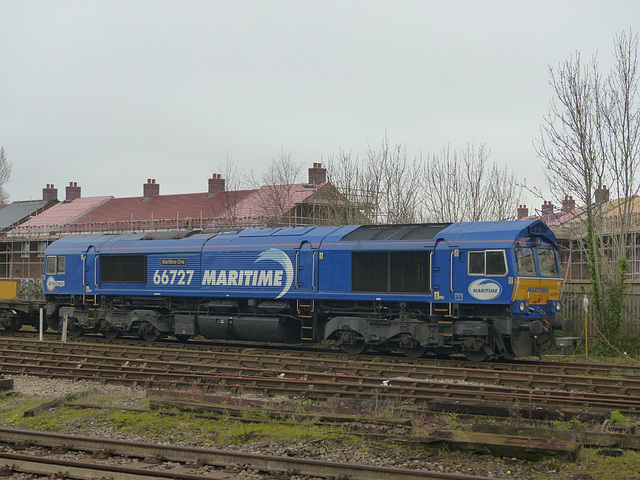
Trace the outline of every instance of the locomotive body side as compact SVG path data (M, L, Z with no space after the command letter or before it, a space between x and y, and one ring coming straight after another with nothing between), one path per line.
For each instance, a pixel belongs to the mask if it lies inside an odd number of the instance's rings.
M169 334L183 340L199 334L209 338L241 339L268 342L308 342L332 339L345 351L356 354L368 349L383 351L399 348L408 356L419 356L429 351L439 353L463 353L473 360L540 354L553 339L554 316L559 307L559 272L554 235L542 222L523 221L384 226L311 227L252 229L216 234L181 232L141 235L86 235L65 237L51 244L46 254L45 287L48 320L55 329L66 315L71 333L102 332L105 336L138 335L150 341Z

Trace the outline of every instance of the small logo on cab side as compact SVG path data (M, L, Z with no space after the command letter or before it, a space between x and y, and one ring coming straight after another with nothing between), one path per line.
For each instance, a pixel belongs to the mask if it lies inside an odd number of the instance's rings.
M475 298L479 300L491 300L496 298L502 293L502 288L500 284L493 280L487 279L478 279L470 284L468 290L470 295Z
M56 281L54 277L48 277L46 284L47 290L49 291L53 291L57 287L64 287L65 285L65 281Z

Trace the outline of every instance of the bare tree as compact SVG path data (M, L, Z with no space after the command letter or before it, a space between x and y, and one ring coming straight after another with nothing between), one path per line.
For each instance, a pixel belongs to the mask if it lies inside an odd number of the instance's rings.
M586 210L583 218L585 235L583 243L588 261L595 320L614 338L620 331L624 281L628 265L626 258L627 236L631 223L632 196L638 193L637 173L639 157L640 127L640 110L638 104L638 87L637 66L638 36L623 33L614 39L616 65L612 73L603 82L595 57L587 68L581 65L579 54L559 65L557 72L550 68L550 83L557 98L541 126L541 139L536 142L536 150L545 163L547 182L557 200L569 194L584 202ZM602 203L596 196L597 189L604 184L612 185L619 198L617 205L618 221L605 228Z
M443 150L441 154L430 156L425 163L422 175L423 185L422 199L426 217L433 221L440 222L503 220L512 218L522 196L517 185L517 176L505 166L501 171L495 163L488 167L489 151L483 143L479 148L469 144L463 152L452 151L449 147Z
M398 144L391 146L387 137L385 137L379 150L373 150L370 146L367 152L367 186L372 193L373 199L377 200L378 210L375 214L380 223L415 223L419 217L419 205L418 198L420 183L418 173L420 169L420 159L408 160L406 146Z
M624 257L631 225L630 219L633 212L634 196L638 194L640 187L637 176L640 160L640 101L638 89L638 36L622 32L614 41L616 62L614 70L607 79L600 103L599 114L604 127L599 130L601 148L606 159L608 167L612 173L611 186L619 200L616 204L620 221L617 251L617 258Z
M487 220L507 220L514 219L517 212L517 206L522 203L522 191L519 185L519 180L516 174L505 165L503 169L499 169L494 162L489 172L489 176L487 182L488 200L488 215L483 218Z
M238 215L239 195L239 191L241 187L241 178L238 172L237 164L228 153L223 161L218 163L216 168L225 182L225 191L218 194L222 201L224 211L221 217L221 221L226 225L232 226L237 224L239 220Z
M598 141L598 99L601 81L595 57L590 67L583 68L578 53L575 60L569 59L560 65L557 72L550 68L550 83L560 104L553 102L550 111L541 128L541 140L536 143L537 153L545 161L547 183L555 198L563 198L565 194L570 194L581 200L586 206L585 222L586 236L586 246L588 254L594 308L598 316L602 315L602 266L596 233L596 217L594 209L594 192L598 185L602 184L605 173L605 162Z
M303 166L293 160L291 153L283 150L277 156L273 158L266 172L257 177L252 170L246 180L255 190L258 197L260 213L269 225L286 225L291 224L290 212L292 207L296 202L295 192L302 179Z
M421 220L421 206L419 201L421 161L418 157L409 161L406 146L398 144L391 145L386 135L378 149L369 146L364 156L360 157L349 152L340 151L330 157L327 163L328 179L335 186L340 198L337 206L342 213L347 213L347 218L359 223L365 221L369 223L412 223Z
M351 152L340 150L324 161L327 171L327 181L333 186L332 197L328 203L327 224L351 224L372 223L370 213L373 208L371 201L368 197L368 190L363 187L364 179L363 169L358 156L353 156Z
M464 198L461 194L463 190L463 179L460 172L461 167L457 152L447 147L438 155L429 156L424 165L424 169L421 176L423 180L423 191L422 200L426 217L430 220L436 222L456 222L464 219Z
M6 204L9 199L9 195L6 191L4 187L5 183L9 181L11 173L12 165L7 159L4 147L0 147L0 204Z

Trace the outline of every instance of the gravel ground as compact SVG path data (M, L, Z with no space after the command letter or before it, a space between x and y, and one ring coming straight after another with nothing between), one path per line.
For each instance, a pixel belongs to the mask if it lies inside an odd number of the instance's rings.
M78 381L74 381L65 379L47 379L34 376L20 375L14 376L8 375L5 377L14 379L14 392L26 396L43 396L62 397L87 391L93 389L102 394L109 395L128 395L144 398L145 390L123 386L102 384L82 380Z
M307 457L338 462L358 463L467 474L475 474L501 478L515 478L525 480L543 479L548 480L573 478L583 480L592 480L590 476L563 475L563 471L569 472L572 465L558 460L549 460L537 462L505 458L498 458L487 455L480 456L443 450L416 448L370 442L358 445L338 439L308 441L289 441L285 443L259 441L240 445L230 445L224 449L283 456ZM97 395L112 396L116 399L109 405L118 408L145 408L148 404L144 389L102 384L93 382L43 378L22 375L7 377L14 379L14 392L27 397L61 397L93 390ZM164 431L164 439L123 433L112 425L101 422L89 422L85 419L76 423L70 421L60 433L162 443L168 443L166 438L170 438L170 443L191 446L202 446L178 432L174 435ZM255 473L244 472L238 478L255 479L259 478ZM433 427L448 428L447 424L440 420L440 426L435 419Z

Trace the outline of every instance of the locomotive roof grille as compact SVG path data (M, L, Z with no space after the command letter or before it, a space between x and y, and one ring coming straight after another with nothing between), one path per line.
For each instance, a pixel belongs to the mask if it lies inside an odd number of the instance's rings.
M192 230L188 231L182 230L178 230L174 231L172 230L170 231L161 231L149 233L146 234L139 239L144 241L149 240L176 240L189 237L195 234L202 233L200 230Z
M434 239L436 235L450 225L450 223L442 223L438 224L395 225L367 225L359 227L341 238L341 241L396 240L430 240Z

